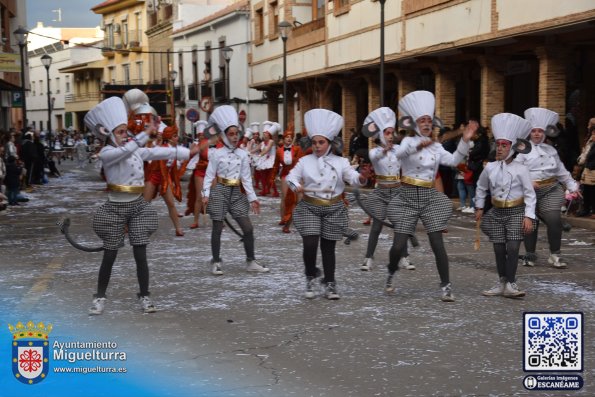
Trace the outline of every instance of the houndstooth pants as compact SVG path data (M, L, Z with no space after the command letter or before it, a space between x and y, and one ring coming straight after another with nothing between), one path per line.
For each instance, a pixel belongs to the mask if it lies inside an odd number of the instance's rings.
M348 211L342 200L330 206L321 206L308 203L302 200L297 205L293 214L293 221L296 228L302 237L314 235L319 235L324 239L337 241L342 239L344 233L348 226Z
M231 213L232 218L248 217L249 213L250 205L246 196L241 190L241 186L226 186L222 184L217 184L211 191L207 207L207 212L210 216L212 220L219 221L223 221L227 213Z
M400 191L400 187L382 188L377 188L372 191L363 202L367 210L372 214L374 218L382 220L386 219L387 215L387 211L390 201L398 195Z
M499 208L493 207L484 214L481 221L481 229L489 238L492 243L504 243L511 240L524 240L523 223L525 215L525 204L511 208ZM533 230L535 230L536 223L533 219Z
M148 245L150 235L156 231L158 226L158 218L156 210L140 196L140 197L130 202L119 202L107 201L98 209L93 218L93 230L103 241L103 248L107 250L116 250L124 246L125 226L128 226L129 241L132 246Z
M559 183L556 183L551 185L535 189L536 194L537 198L536 215L539 216L544 213L552 211L560 212L565 200L564 197L564 191L562 187Z
M388 206L388 218L394 226L394 232L411 235L415 234L415 230L418 220L421 219L427 234L446 229L448 220L452 214L452 204L446 195L432 188L427 188L404 184L399 190L399 194L392 199Z

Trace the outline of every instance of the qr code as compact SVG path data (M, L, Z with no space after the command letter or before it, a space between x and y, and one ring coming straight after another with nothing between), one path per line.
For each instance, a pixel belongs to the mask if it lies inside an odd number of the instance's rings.
M524 313L524 371L583 371L583 313Z

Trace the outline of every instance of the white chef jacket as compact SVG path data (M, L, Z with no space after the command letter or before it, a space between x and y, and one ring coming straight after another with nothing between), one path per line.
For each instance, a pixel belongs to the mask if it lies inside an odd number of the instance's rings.
M401 162L398 156L403 154L406 149L399 145L393 145L390 151L385 152L383 147L377 146L369 151L369 158L374 168L375 175L392 176L400 176ZM391 184L395 181L385 181L378 179L377 184Z
M496 161L487 164L481 174L477 183L475 199L474 199L476 208L484 208L487 191L489 190L492 198L502 201L512 201L520 198L524 198L525 208L525 216L535 220L536 196L527 167L520 163L513 161L509 164L504 161Z
M418 136L404 138L400 145L404 148L399 150L398 156L401 160L401 175L417 179L428 181L434 181L439 165L443 165L453 167L464 161L470 149L470 145L462 139L459 142L456 151L452 154L444 149L442 145L436 142L424 148L420 151L416 150L418 145L429 138Z
M175 159L182 160L188 159L190 151L187 148L180 146L173 148L160 147L146 148L142 147L148 140L146 133L141 132L133 139L122 146L116 147L109 145L104 146L99 153L107 183L111 184L133 186L144 186L144 166L142 162L152 160L171 160ZM132 201L141 195L137 193L116 192L112 191L108 193L109 201L126 202Z
M203 196L209 198L212 181L217 177L228 179L240 179L247 196L249 203L257 200L252 184L251 171L248 153L245 150L237 148L233 151L225 146L214 150L209 149L209 163L205 175L202 192Z
M560 160L559 156L555 148L545 143L537 144L531 142L532 150L527 154L519 154L514 161L524 164L529 170L531 180L534 181L549 179L554 177L566 187L570 192L574 192L578 191L579 187L578 183L573 179L571 175Z
M325 156L318 157L314 154L310 154L300 158L297 164L289 173L286 180L292 190L296 190L301 186L303 186L305 194L311 197L326 199L330 199L343 193L346 182L354 186L361 186L359 179L360 174L352 168L348 160L345 158L330 153Z

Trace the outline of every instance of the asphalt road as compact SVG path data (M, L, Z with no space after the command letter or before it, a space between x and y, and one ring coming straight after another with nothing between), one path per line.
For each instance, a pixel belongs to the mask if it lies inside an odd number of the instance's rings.
M149 247L152 295L159 312L148 315L142 313L134 295L138 289L131 247L120 249L108 292L105 314L91 318L87 313L95 287L101 254L76 251L61 235L55 221L67 216L72 219L71 233L80 243L92 246L100 243L89 225L94 211L105 199L104 186L92 165L77 171L69 160L62 163L63 176L29 193L31 201L0 215L0 317L4 330L0 337L10 337L5 323L30 320L54 323L54 340L110 340L128 353L128 374L113 379L97 375L100 382L89 388L80 377L66 390L66 376L54 373L38 387L65 387L63 395L104 395L121 383L141 379L145 388L138 395L279 396L355 396L562 395L566 392L538 392L525 390L523 381L523 312L584 312L584 389L567 395L593 395L595 370L593 313L595 305L594 230L575 227L563 236L563 254L570 266L564 271L548 266L544 231L540 236L537 267L518 267L518 285L528 293L524 299L486 298L479 293L497 282L492 247L483 235L480 250L474 252L475 226L471 215L455 212L444 237L450 260L450 269L456 303L441 303L438 277L428 241L418 224L419 247L410 251L417 270L398 272L397 294L389 297L383 293L386 260L392 236L384 229L376 252L377 267L372 272L360 272L369 228L361 223L366 215L355 205L350 208L351 225L361 236L349 245L337 244L337 279L341 300L330 302L320 296L310 301L303 298L304 284L301 241L296 231L284 235L279 228L277 198L262 198L262 214L251 217L255 227L257 259L271 268L271 273L256 275L243 272L245 257L237 237L227 227L223 233L222 253L224 276L210 276L210 222L201 220L200 228L190 231L191 217L181 219L187 235L177 238L161 198L153 202L160 215L160 226ZM0 375L12 376L6 357ZM21 395L15 385L5 395ZM121 395L136 395L131 389Z

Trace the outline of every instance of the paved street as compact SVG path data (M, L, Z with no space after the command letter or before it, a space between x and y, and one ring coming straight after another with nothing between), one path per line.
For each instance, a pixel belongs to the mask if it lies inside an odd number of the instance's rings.
M18 395L19 387L59 387L67 379L75 379L65 395L102 395L120 382L141 382L139 395L278 396L347 396L561 395L557 393L529 392L523 386L523 312L584 312L584 389L571 395L593 395L595 369L594 344L595 271L593 267L595 231L577 227L563 236L563 256L569 261L569 270L559 270L548 266L544 231L540 235L537 267L520 267L518 285L528 293L524 300L482 297L480 292L497 282L492 246L482 234L481 249L474 252L475 226L471 215L455 212L445 236L456 303L442 303L432 252L421 228L417 231L421 246L410 251L416 271L400 270L396 296L386 296L383 292L386 259L392 236L385 230L377 247L377 267L371 272L360 272L369 228L361 224L365 213L355 205L350 210L351 226L360 232L360 238L349 245L337 244L339 301L305 300L301 240L295 229L290 235L279 232L277 199L263 198L261 216L251 216L255 227L257 258L271 268L271 274L255 275L244 272L244 254L237 237L226 227L223 233L222 254L224 275L216 278L209 273L210 222L201 220L200 229L190 230L191 217L182 218L187 235L176 238L162 199L153 202L160 214L160 227L149 247L152 295L160 312L143 315L134 296L138 289L132 251L128 245L119 253L110 284L105 314L94 318L86 315L95 288L101 253L86 253L72 248L60 233L55 221L67 216L72 219L71 233L78 242L91 246L101 244L89 226L93 213L105 199L104 186L92 165L77 171L69 160L60 165L64 175L30 193L31 201L0 215L0 321L2 344L9 345L7 323L32 320L54 323L52 338L62 340L113 340L129 354L127 375L104 377L90 389L83 379L54 373L37 386L24 386L3 377L12 375L8 364L2 367L2 385L11 381L9 392Z

